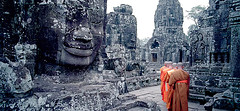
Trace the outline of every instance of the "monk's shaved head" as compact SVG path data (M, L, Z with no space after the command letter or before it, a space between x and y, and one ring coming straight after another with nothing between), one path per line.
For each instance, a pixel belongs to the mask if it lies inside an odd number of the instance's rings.
M172 66L173 68L177 68L177 66L178 68L177 63L173 63Z
M168 68L172 68L172 62L171 61L167 61L166 63Z
M167 61L165 61L164 64L164 66L167 66Z
M177 63L177 66L183 66L183 64L184 63L181 62Z
M182 62L179 62L177 65L178 69L183 69L184 67Z
M172 62L170 61L165 61L164 64L166 66L170 64L172 64Z

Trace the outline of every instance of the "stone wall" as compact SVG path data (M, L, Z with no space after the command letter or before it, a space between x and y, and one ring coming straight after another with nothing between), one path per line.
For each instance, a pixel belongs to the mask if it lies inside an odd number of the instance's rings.
M231 10L230 17L229 21L231 26L231 65L232 63L231 68L231 74L235 77L240 77L240 66L238 64L240 61L240 47L239 49L240 43L240 16L239 12L240 14L240 8L239 10L240 4L239 6L240 1L238 0L233 0L231 3Z
M216 64L215 63L223 65L230 62L231 38L231 32L229 20L230 10L230 1L224 0L210 0L210 5L208 9L204 11L203 10L203 15L198 19L199 29L190 33L191 43L193 47L190 48L192 48L191 53L192 57L191 58L191 65L194 65L196 61L198 62L205 63ZM194 44L197 44L200 43L203 45L197 47L202 51L197 51L197 49ZM199 53L204 53L200 55L204 55L203 59L200 57L195 57L195 54L199 56ZM199 35L199 33L202 39L196 38L197 37L194 37Z
M190 62L191 66L193 66L200 63L200 64L204 64L210 67L216 67L214 66L224 67L227 72L233 71L239 69L238 67L237 69L236 61L240 61L237 59L239 58L237 53L240 52L235 47L239 46L238 41L238 37L237 32L239 31L237 27L238 27L238 10L234 8L239 6L237 6L237 1L219 0L212 0L208 3L210 3L210 7L206 10L202 13L204 13L202 17L200 17L198 21L199 25L199 29L191 32L190 34L191 42L191 57ZM238 77L238 73L237 71L235 72L231 72L231 76Z

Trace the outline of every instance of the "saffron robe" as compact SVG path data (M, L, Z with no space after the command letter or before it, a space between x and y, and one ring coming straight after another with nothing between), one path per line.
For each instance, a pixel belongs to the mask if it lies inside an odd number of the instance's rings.
M173 111L188 111L188 104L189 86L189 82L190 78L188 73L180 69L171 72L169 80L169 84L170 86L168 98L167 109L171 109Z
M160 86L161 92L162 100L164 100L163 93L164 91L163 86L165 85L165 81L164 83L163 80L165 73L163 71L168 68L165 66L164 66L160 68L161 75L160 76L161 83Z
M169 89L170 87L168 83L169 81L170 75L169 74L171 73L167 73L172 71L176 69L172 69L166 68L168 69L163 70L163 75L164 73L163 77L164 75L163 80L163 84L161 88L163 91L163 100L166 104L168 101L168 97Z

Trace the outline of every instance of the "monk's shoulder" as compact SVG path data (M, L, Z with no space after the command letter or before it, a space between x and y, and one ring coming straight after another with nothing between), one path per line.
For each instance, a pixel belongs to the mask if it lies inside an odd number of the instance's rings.
M167 66L164 66L160 68L160 71L164 70L166 67Z
M166 72L170 75L177 73L176 72L176 70L174 69L170 69Z
M182 75L189 77L189 73L184 70L180 69Z
M174 72L174 70L169 70L166 72L170 73Z
M184 70L182 70L183 73L187 75L189 75L189 73Z
M177 69L173 70L171 70L171 74L175 76L179 75L183 72L181 70Z
M162 70L164 71L169 70L169 68L167 67Z

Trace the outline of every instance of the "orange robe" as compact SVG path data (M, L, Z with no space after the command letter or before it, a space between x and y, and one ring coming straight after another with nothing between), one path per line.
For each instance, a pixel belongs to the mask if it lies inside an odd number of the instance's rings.
M163 89L164 91L163 86L165 83L164 81L163 83L164 74L166 74L162 71L168 68L165 66L164 66L160 68L161 75L160 76L161 83L160 88L161 89L162 101L164 99L163 94Z
M171 109L173 111L188 111L188 104L189 86L189 74L186 72L180 69L179 69L172 72L171 73L169 80L169 84L170 86L168 98L167 109Z
M162 95L163 99L163 100L166 104L168 101L168 97L169 89L170 87L168 83L169 79L170 76L168 72L174 70L172 69L166 68L168 69L163 70L163 75L164 73L163 77L163 81L162 79L163 85L161 87L163 93L163 97Z
M164 66L160 68L160 71L162 71L168 67Z
M161 73L160 73L160 80L161 80L161 84L160 87L162 87L163 81L162 81L164 76L164 73L163 70L167 69L167 67L166 66L164 66L160 68L160 71ZM162 89L162 88L161 89ZM162 91L162 90L161 90Z

